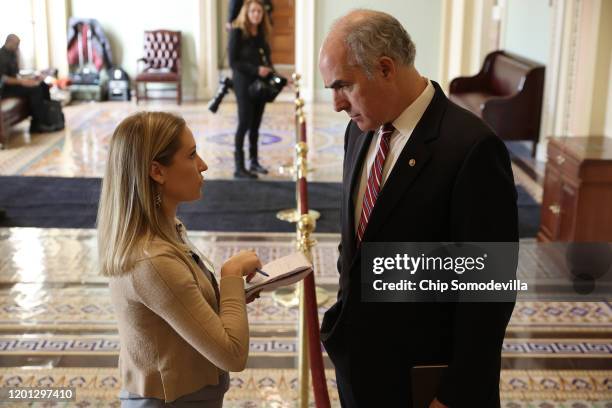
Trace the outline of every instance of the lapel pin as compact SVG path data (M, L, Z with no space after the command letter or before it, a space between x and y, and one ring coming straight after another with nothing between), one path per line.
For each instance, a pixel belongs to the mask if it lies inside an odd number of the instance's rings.
M409 165L410 167L414 167L416 164L416 160L414 159L410 159L409 161Z

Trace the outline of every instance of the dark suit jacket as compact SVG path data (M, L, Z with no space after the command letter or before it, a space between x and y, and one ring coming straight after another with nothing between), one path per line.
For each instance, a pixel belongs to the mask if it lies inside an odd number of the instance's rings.
M338 385L343 406L370 406L384 402L387 407L411 406L410 383L410 366L429 364L449 364L449 371L438 392L438 399L451 407L499 407L499 375L503 337L514 303L365 303L360 300L361 256L355 244L353 192L358 188L362 165L374 134L362 131L351 121L346 130L343 174L342 233L338 263L340 286L337 303L325 314L321 330L322 340L336 368ZM435 95L408 141L381 191L370 218L364 237L365 242L518 242L516 192L508 153L505 146L481 120L448 100L438 84L434 82ZM411 158L417 162L413 167L408 164Z

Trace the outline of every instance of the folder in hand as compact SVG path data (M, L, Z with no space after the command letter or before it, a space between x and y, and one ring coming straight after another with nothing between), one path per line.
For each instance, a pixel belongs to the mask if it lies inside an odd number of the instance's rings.
M411 371L413 408L428 408L430 404L435 398L440 384L448 366L444 365L438 366L413 366Z

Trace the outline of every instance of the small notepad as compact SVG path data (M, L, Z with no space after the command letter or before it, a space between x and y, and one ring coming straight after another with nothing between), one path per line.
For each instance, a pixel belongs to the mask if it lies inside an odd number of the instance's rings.
M263 266L261 269L270 275L269 277L257 273L253 279L249 282L245 282L245 294L247 298L259 290L269 291L296 283L313 271L312 265L306 257L301 253L295 253L290 255L277 259Z

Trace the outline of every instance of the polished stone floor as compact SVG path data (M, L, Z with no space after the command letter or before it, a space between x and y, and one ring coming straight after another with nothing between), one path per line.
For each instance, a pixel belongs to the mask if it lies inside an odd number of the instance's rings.
M0 386L77 386L78 406L119 406L116 397L121 385L116 369L118 345L116 323L105 280L96 273L96 243L94 230L72 229L0 228ZM612 306L610 302L592 300L577 302L543 301L521 301L515 307L504 344L501 388L504 408L612 408ZM226 101L216 116L207 112L205 104L186 104L180 107L159 103L137 106L133 103L118 102L82 104L66 108L66 131L43 135L27 135L25 122L14 129L7 149L0 152L0 175L42 175L70 177L100 177L103 173L109 138L116 124L129 113L142 109L167 110L183 115L194 133L200 152L210 166L207 177L217 179L231 178L233 133L236 123L234 102ZM274 294L267 293L248 307L251 332L250 355L246 371L233 374L225 407L295 407L297 395L297 307L281 303ZM307 106L311 163L317 170L308 176L315 181L340 181L345 115L332 112L326 104ZM292 251L294 234L274 233L217 233L194 231L189 234L197 246L209 255L216 265L240 249L255 248L264 262ZM268 106L262 126L262 162L273 170L268 180L291 179L290 175L279 172L279 166L291 162L295 137L291 103L279 102ZM339 237L335 234L316 234L317 244L313 251L316 281L327 296L320 298L320 317L333 303L337 282L335 262ZM546 274L547 264L528 240L523 243L519 276L526 278ZM541 201L541 187L515 166L515 178L537 201ZM327 380L333 407L339 405L332 366L325 355Z
M141 110L163 110L179 114L185 118L195 137L199 153L210 166L206 176L212 179L231 178L233 170L233 154L234 134L237 123L235 102L226 101L216 114L211 114L204 104L185 104L179 106L152 102L138 105L128 102L87 103L65 108L67 126L64 131L47 134L30 135L26 132L27 121L14 128L6 150L0 152L0 174L43 175L73 177L102 177L108 149L108 142L116 125L129 114ZM312 174L312 181L338 181L341 176L341 166L344 130L347 122L345 115L336 113L324 106L317 106L308 113L310 147L309 157L312 167L317 168L317 172ZM286 101L267 105L260 133L260 154L262 163L272 170L268 179L287 179L291 176L279 174L278 167L292 162L295 142L295 129L293 117L294 105Z

